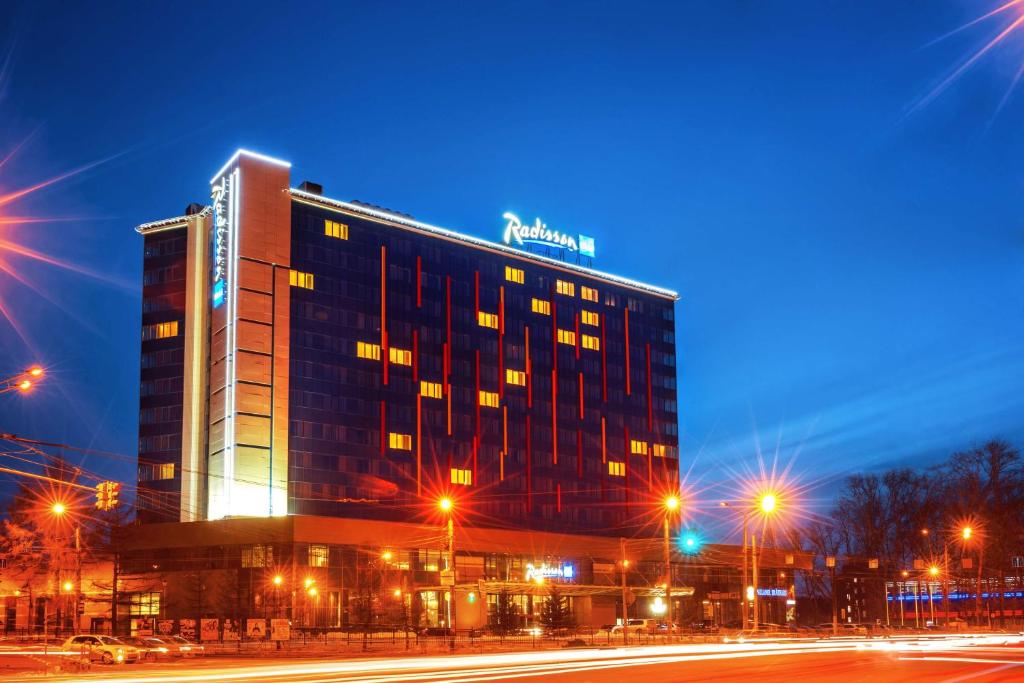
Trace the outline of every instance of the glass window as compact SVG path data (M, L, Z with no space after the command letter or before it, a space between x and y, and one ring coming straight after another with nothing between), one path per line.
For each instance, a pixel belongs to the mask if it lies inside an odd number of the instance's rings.
M499 407L499 398L496 392L485 391L481 390L479 393L479 402L481 406L492 407L496 408Z
M494 329L498 329L498 317L496 314L479 311L478 314L478 323L480 326Z
M581 297L585 300L597 303L599 300L598 290L585 286L581 286Z
M506 369L506 380L508 384L520 386L525 386L526 382L526 373L523 371L511 369Z
M575 332L569 330L557 329L557 341L560 343L575 346L576 341Z
M621 477L625 475L625 463L621 462L609 461L608 464L608 471L609 475L613 476L617 476Z
M648 452L648 446L647 442L640 441L636 440L631 440L631 453L636 454L646 455Z
M310 567L327 567L329 555L328 546L315 544L309 546L308 553L308 563Z
M129 612L130 616L159 616L160 612L161 594L158 592L138 592L129 594Z
M583 310L581 313L581 319L582 323L587 325L594 326L599 326L599 314L593 311Z
M348 240L348 225L329 220L325 220L324 232L326 236L344 240Z
M571 296L575 296L575 287L574 283L561 280L556 280L556 292L562 295Z
M425 397L438 399L442 398L442 385L438 382L421 381L420 386L420 392L421 396Z
M549 301L536 298L532 298L531 303L531 308L533 312L545 315L551 315L550 303Z
M600 341L599 337L590 335L583 334L581 340L581 344L584 349L594 350L596 351L600 350Z
M508 281L520 284L524 284L524 271L520 269L509 266L505 266L505 279Z
M389 435L389 447L393 449L404 450L411 450L412 443L411 440L411 435L391 432Z
M468 469L451 468L451 483L461 485L472 485L472 471Z
M406 366L411 366L412 362L412 356L410 351L394 347L389 347L389 359L391 363Z
M372 360L380 360L380 346L377 344L368 343L359 341L361 342L357 342L357 357Z
M303 272L294 270L289 270L289 282L291 286L293 286L308 289L314 289L314 278L313 274Z

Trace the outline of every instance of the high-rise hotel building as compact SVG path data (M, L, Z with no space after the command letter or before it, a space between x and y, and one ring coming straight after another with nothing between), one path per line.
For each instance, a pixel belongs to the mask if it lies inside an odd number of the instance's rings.
M619 536L634 536L649 521L651 508L679 486L674 292L589 268L591 239L520 222L509 213L496 228L508 244L481 239L362 203L329 199L313 182L292 188L289 163L240 150L210 179L210 206L191 205L186 215L139 226L144 243L138 514L146 522L299 515L412 522L442 494L457 496L473 526Z

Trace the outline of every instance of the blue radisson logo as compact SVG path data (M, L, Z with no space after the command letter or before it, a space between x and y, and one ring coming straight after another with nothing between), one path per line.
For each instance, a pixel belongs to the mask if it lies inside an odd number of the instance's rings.
M213 264L212 287L212 304L215 309L223 304L226 298L226 279L228 248L228 236L231 217L230 212L230 182L228 176L223 176L213 187L211 193L213 204Z
M508 245L517 245L521 246L525 243L532 243L579 253L585 256L593 257L595 251L593 238L583 235L574 236L570 234L550 229L537 217L533 225L523 225L518 216L510 212L502 214L506 224L503 236L503 242Z

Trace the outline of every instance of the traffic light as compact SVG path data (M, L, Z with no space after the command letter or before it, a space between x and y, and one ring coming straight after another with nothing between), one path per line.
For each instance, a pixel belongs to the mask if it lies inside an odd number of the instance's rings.
M696 554L700 552L702 544L702 540L699 534L694 531L686 531L680 539L680 544L682 552L689 554Z
M116 508L119 502L118 499L120 488L120 482L105 481L97 484L96 489L96 508L100 510L108 511Z

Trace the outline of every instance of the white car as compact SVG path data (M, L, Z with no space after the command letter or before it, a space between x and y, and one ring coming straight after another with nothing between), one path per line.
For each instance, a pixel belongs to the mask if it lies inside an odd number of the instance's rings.
M63 650L87 655L91 661L98 660L105 664L126 663L131 663L139 660L139 649L114 637L101 635L77 635L69 638L64 642Z

